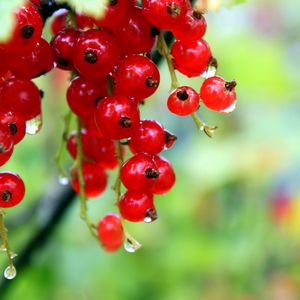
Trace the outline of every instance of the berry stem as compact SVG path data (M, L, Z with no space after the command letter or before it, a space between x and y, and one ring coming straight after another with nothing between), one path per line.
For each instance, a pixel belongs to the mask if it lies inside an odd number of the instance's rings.
M10 249L7 232L7 228L5 227L4 218L5 213L4 212L1 208L0 211L0 236L3 242L3 251L5 248L5 251L7 255L10 267L14 267L13 260L12 262L13 257L13 253Z
M176 75L174 66L172 56L165 40L162 32L161 31L158 37L157 48L157 49L160 54L166 59L168 65L169 71L171 78L171 88L174 89L178 88L180 85ZM213 135L214 131L219 127L215 126L210 126L204 123L196 113L195 112L191 114L191 116L197 128L202 131L209 137L213 137Z
M72 118L72 112L70 111L65 115L64 120L64 127L62 136L59 148L55 156L55 161L61 177L65 178L67 177L66 174L65 169L62 163L64 150L66 149L66 145L68 137L70 131L70 127Z
M113 188L115 192L115 204L118 204L121 194L121 184L120 173L122 165L124 161L123 155L122 152L121 142L120 141L116 141L116 150L115 155L118 161L118 170L116 179Z
M171 78L171 88L172 90L177 88L178 86L179 88L179 83L176 75L174 66L171 54L170 53L169 48L167 44L163 35L163 32L161 31L158 36L157 47L158 52L166 59L168 66Z
M87 200L86 194L85 191L85 183L82 166L84 155L83 156L82 136L81 132L82 126L81 121L79 117L77 117L77 134L76 138L77 142L77 150L76 165L78 173L78 177L80 189L80 215L81 219L85 222L90 232L94 238L98 241L98 237L96 232L95 231L96 226L91 222L88 215Z

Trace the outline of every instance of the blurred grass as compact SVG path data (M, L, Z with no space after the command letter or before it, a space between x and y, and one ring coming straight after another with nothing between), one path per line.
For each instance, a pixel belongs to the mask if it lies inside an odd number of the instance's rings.
M129 231L143 244L143 248L134 255L121 251L112 255L104 253L91 238L78 216L78 202L76 201L53 237L31 262L30 266L15 279L5 299L26 299L77 300L94 299L117 300L122 299L173 300L192 299L215 300L290 300L299 299L300 270L299 265L299 204L300 145L298 137L300 132L299 71L296 63L299 59L299 24L298 11L300 4L295 1L260 1L256 0L208 15L209 30L206 38L219 62L221 76L238 81L238 92L239 100L237 110L231 115L216 114L202 107L199 114L212 125L218 124L220 128L212 140L197 132L190 118L178 118L169 114L165 104L170 84L166 66L161 66L162 83L157 93L146 104L141 110L144 117L155 118L180 137L173 149L163 154L173 162L177 175L177 184L171 192L155 200L160 218L153 224L128 224ZM39 81L45 91L44 108L44 130L36 136L29 137L16 148L14 158L6 167L20 173L26 182L27 194L25 201L20 206L9 210L9 218L14 218L52 186L49 182L58 174L52 161L59 142L65 105L62 93L67 83L66 78L56 76L53 89L54 73ZM10 232L14 248L20 251L24 243L35 231L36 224L43 215L39 213L33 220ZM113 193L109 189L101 198L91 200L89 206L93 219L98 221L106 212L117 209L112 205ZM292 211L282 219L273 211L277 204L272 198L282 190L287 190ZM198 90L202 81L198 79L185 79L180 75L181 84L190 84Z

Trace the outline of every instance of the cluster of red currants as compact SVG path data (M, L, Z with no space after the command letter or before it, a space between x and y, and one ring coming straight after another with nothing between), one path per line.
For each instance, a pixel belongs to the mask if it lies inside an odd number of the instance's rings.
M31 80L50 71L54 66L72 73L72 79L68 88L66 98L71 111L77 116L77 129L69 135L66 142L67 150L75 161L70 173L72 186L84 202L88 198L98 196L103 193L107 185L107 169L119 168L115 187L120 215L111 213L104 216L97 227L89 224L91 231L96 230L98 238L106 251L112 252L120 247L126 237L122 219L134 222L153 222L157 217L153 195L167 193L175 183L175 174L170 162L158 154L172 146L176 138L157 121L141 119L139 107L156 91L160 83L160 72L152 60L151 52L156 42L158 50L167 60L171 74L173 90L168 99L167 106L172 113L182 116L193 115L202 101L208 108L222 112L230 110L236 101L235 81L227 82L222 78L211 74L209 70L216 62L207 43L202 39L206 31L206 22L202 13L195 10L187 0L143 0L141 6L134 0L110 0L103 17L97 19L71 10L58 10L52 19L51 28L54 35L49 45L42 37L43 21L38 10L41 6L40 0L35 0L18 9L15 14L17 20L13 36L9 42L0 45L1 64L0 109L0 166L4 164L12 154L13 146L24 137L26 130L30 133L29 124L41 115L41 93ZM24 184L17 175L6 172L0 174L0 206L4 207L16 205L24 197ZM179 86L174 69L190 77L202 75L206 77L198 94L192 87ZM162 33L163 29L172 32L176 39L169 52ZM126 153L126 146L132 154L125 162L123 157ZM121 183L126 187L126 192L121 196Z

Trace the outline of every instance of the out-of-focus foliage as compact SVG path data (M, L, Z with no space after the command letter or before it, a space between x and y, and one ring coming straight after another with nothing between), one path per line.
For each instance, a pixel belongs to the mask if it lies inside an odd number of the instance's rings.
M0 30L0 42L4 42L10 38L15 21L13 13L15 9L21 6L25 1L26 0L8 0L10 1L4 0L0 0L1 23Z

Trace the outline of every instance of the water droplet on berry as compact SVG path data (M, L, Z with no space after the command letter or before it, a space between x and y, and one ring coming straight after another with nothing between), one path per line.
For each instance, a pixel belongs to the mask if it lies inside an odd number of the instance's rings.
M17 273L16 269L13 265L9 265L5 270L4 272L4 276L5 278L10 280L15 278Z
M227 108L221 111L220 112L224 114L227 114L233 112L236 108L236 101L234 102Z
M132 253L133 253L140 249L142 245L136 240L135 239L131 237L129 238L127 237L124 243L124 248L127 252Z
M2 252L6 252L7 250L7 249L3 243L0 247L0 251Z
M59 178L59 182L60 184L66 186L64 185L68 185L70 181L69 182L69 178L64 176L60 176Z
M155 209L151 208L152 209L148 209L145 216L144 221L146 223L150 223L154 221L158 218L157 213Z
M26 122L26 133L31 135L35 135L36 134L41 130L42 126L42 115L38 115L38 116Z
M205 71L205 72L200 75L203 78L207 78L215 76L217 72L217 65L218 67L216 59L212 58L211 59L208 65L206 70Z

